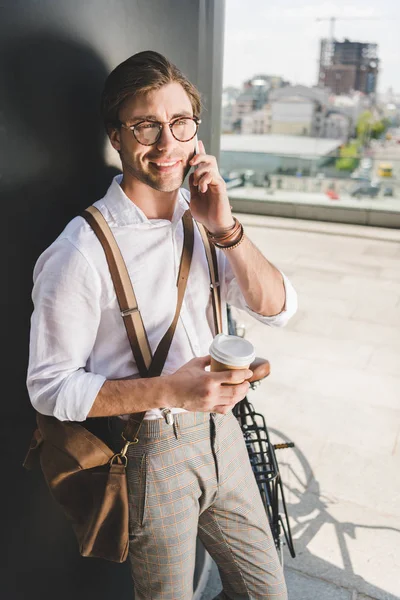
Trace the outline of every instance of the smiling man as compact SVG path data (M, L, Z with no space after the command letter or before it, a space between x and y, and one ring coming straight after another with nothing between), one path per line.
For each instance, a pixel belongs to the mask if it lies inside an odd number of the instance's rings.
M251 371L247 369L210 373L208 350L214 335L208 268L202 239L196 227L190 274L176 330L161 377L139 378L103 250L92 230L82 217L76 217L38 260L35 266L29 366L27 383L32 405L40 412L63 420L84 422L89 428L94 417L107 418L110 428L121 432L126 414L147 412L138 441L128 452L128 478L130 513L130 558L136 600L188 600L192 597L196 541L198 535L218 566L224 587L218 599L286 599L286 586L240 428L230 409L245 396ZM201 106L199 92L173 64L155 51L137 53L116 67L107 79L101 102L106 132L121 158L122 174L113 180L104 198L95 203L111 228L126 263L153 354L173 319L177 300L176 283L183 243L182 217L190 205L191 216L204 225L217 250L223 308L229 303L249 313L260 322L270 326L284 326L296 310L296 294L287 278L256 249L232 215L226 188L215 158L207 154L201 140L195 153ZM196 168L189 178L190 194L180 186L192 166Z

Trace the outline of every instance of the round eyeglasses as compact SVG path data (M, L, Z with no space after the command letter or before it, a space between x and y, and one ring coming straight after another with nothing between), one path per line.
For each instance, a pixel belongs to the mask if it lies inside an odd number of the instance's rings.
M148 146L156 144L160 139L164 125L168 125L173 137L180 142L187 142L194 138L197 133L201 120L196 117L179 117L167 122L162 122L146 120L130 126L120 123L120 126L125 128L131 130L135 138L140 144Z

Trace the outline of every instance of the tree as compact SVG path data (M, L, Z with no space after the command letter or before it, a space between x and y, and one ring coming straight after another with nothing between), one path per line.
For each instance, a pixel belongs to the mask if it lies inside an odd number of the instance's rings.
M352 140L349 144L340 146L339 157L336 161L335 164L336 169L344 171L352 171L358 166L359 162L359 152L360 144L358 140Z
M371 138L376 139L380 137L385 132L389 125L388 119L384 118L380 119L376 119L371 111L364 111L360 116L357 122L356 129L358 139L362 145L367 145Z

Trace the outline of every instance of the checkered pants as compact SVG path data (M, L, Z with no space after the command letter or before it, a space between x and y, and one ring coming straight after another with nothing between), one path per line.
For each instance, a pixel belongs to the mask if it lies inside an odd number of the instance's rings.
M130 558L136 600L191 600L193 593L193 580L197 534L218 566L223 586L219 599L240 600L287 600L286 586L266 515L250 464L241 430L232 412L225 416L206 413L182 413L175 416L174 425L169 425L162 419L144 421L139 437L139 443L130 447L128 457L128 483L130 510Z

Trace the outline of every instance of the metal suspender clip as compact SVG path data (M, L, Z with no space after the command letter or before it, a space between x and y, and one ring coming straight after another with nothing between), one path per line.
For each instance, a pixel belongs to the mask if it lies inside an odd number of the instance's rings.
M168 425L173 425L174 421L174 417L169 408L163 408L162 407L161 412L165 420Z
M136 308L132 308L126 309L124 310L120 313L122 317L125 317L135 312L139 312L139 311L138 307L134 307Z

